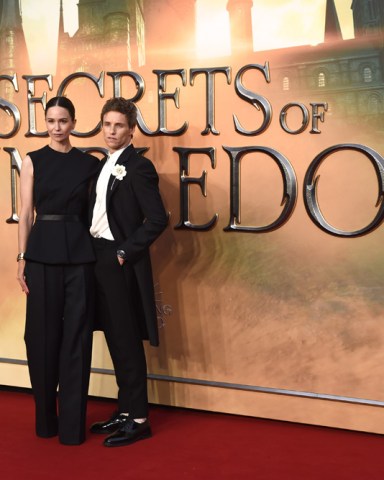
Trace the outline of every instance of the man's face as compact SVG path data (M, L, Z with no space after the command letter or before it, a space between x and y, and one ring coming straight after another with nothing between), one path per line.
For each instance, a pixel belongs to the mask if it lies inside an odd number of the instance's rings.
M103 118L102 125L102 129L104 137L104 140L110 152L112 153L124 147L128 146L131 142L135 127L131 128L129 127L127 119L125 115L119 112L114 111L110 111L105 114Z

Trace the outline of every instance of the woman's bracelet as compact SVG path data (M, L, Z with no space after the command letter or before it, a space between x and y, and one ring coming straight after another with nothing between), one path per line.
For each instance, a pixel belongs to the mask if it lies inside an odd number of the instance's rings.
M19 254L18 252L17 258L17 262L22 261L20 260L24 260L24 254L25 254L24 252L20 252Z

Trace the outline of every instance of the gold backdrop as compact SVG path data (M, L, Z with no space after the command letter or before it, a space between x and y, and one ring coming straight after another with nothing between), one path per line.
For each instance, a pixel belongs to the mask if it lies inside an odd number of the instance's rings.
M171 58L151 56L151 63L135 69L146 85L137 103L147 128L153 132L159 127L159 95L165 92L157 86L158 75L152 70L183 70L185 85L179 72L167 75L165 91L171 94L180 89L178 109L173 98L164 100L167 131L178 130L186 121L189 125L181 135L135 133L134 146L148 148L146 155L154 162L160 177L160 189L171 219L168 228L152 247L161 347L147 347L150 402L383 433L384 385L380 368L384 359L382 226L367 234L351 238L332 235L315 225L304 206L303 183L312 160L326 148L339 144L361 144L383 155L384 147L379 130L380 115L371 124L356 111L347 116L348 105L337 102L336 87L320 91L299 89L280 92L284 71L298 62L285 57L299 55L302 47L285 49L211 59L184 58L181 52ZM24 341L25 300L16 281L17 225L6 223L12 212L11 197L16 184L11 182L11 156L6 148L16 148L21 158L29 151L46 144L47 138L28 137L28 104L23 72L17 72L21 87L11 98L21 111L21 129L12 138L0 139L0 235L1 276L0 301L0 384L29 387ZM226 231L231 219L231 160L225 148L260 147L273 149L288 158L296 175L297 201L291 216L281 227L269 232ZM331 155L320 165L317 197L324 218L343 232L363 229L377 214L378 178L372 162L362 153L346 150ZM281 215L284 186L278 164L267 154L250 152L241 159L240 184L241 226L255 227L272 224ZM76 102L78 132L88 132L96 126L103 101L115 94L107 63L103 70L87 69L87 73L104 80L103 94L86 75L67 83L64 93ZM90 395L115 398L117 391L109 354L102 333L95 333ZM244 65L257 65L243 76L242 83L250 91L268 99L272 109L270 125L257 135L243 135L235 130L233 115L248 132L261 126L264 114L235 91L236 75ZM280 124L280 111L291 101L305 105L311 120L302 133L290 134ZM54 76L51 90L45 80L36 80L33 98L55 95L66 75ZM207 92L206 74L198 74L192 83L192 68L228 68L230 74L216 73L213 90ZM189 158L189 171L182 172L178 148L203 149L214 148L214 163L206 153L192 153ZM104 147L100 133L90 136L72 138L73 145L86 148ZM318 121L318 134L313 132L310 102L328 103L323 119ZM288 112L288 127L297 131L303 120L297 105ZM133 98L138 87L129 75L121 83L121 95ZM186 216L193 226L207 224L218 213L218 220L211 229L175 228ZM197 184L183 185L182 178L199 178L206 170L206 197ZM203 134L211 101L217 134ZM44 131L43 110L40 102L35 105L37 131ZM181 196L188 189L189 212L181 211ZM266 81L260 69L269 61L270 82ZM314 47L309 47L312 62L318 61ZM2 126L10 115L0 110ZM367 57L375 46L364 46Z

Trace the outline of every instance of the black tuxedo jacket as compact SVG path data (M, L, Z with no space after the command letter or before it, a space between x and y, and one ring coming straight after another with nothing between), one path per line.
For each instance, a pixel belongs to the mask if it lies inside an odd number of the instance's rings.
M158 345L159 341L158 336L157 319L153 281L149 247L167 226L168 218L158 188L158 176L152 162L137 153L131 143L122 153L115 164L124 166L126 174L121 180L111 174L107 191L106 206L109 225L114 238L118 244L117 248L126 251L126 261L133 266L137 283L136 308L138 315L143 339L149 339L151 345ZM91 196L91 212L96 199L96 181ZM100 171L106 160L101 161Z

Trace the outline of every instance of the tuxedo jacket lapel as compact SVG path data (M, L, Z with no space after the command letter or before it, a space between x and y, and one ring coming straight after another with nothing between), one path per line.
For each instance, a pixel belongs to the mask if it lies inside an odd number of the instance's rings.
M90 221L91 223L92 219L93 208L96 201L96 188L97 182L103 167L105 164L108 157L106 155L100 162L99 171L91 187L90 196L90 200L89 205L90 209L89 213L90 217Z
M108 183L106 198L106 208L108 212L108 210L110 201L112 196L116 191L123 180L118 180L115 176L111 174ZM132 143L124 150L116 161L115 165L126 165L132 152L133 148Z
M132 144L130 144L121 154L116 163L119 164L123 165L127 163L128 162L131 155L134 151L134 148Z

